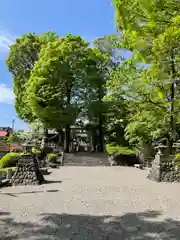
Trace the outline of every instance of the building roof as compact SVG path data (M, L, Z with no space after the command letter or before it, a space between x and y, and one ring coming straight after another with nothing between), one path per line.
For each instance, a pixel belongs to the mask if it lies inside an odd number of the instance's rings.
M0 127L0 131L12 131L12 128L8 127Z

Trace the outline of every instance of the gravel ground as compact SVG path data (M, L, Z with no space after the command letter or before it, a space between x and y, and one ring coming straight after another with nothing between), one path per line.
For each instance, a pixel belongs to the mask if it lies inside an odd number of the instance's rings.
M49 183L44 185L38 186L13 187L0 189L0 239L12 240L16 239L25 240L46 240L44 239L54 240L58 239L63 240L73 239L82 240L91 239L95 240L104 239L114 240L129 239L160 239L164 240L175 239L180 240L180 184L176 183L158 183L152 182L146 179L147 171L139 170L134 168L112 167L62 167L61 169L53 170L49 176L45 176Z

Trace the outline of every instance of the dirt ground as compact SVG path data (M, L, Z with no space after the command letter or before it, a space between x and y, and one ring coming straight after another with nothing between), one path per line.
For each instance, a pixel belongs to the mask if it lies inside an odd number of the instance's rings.
M0 189L0 239L13 240L17 239L24 240L43 240L47 239L51 240L62 239L60 240L75 239L81 240L92 239L115 239L160 239L164 240L169 239L180 240L180 184L176 183L156 183L146 179L147 171L133 168L119 167L86 167L64 166L59 169L53 170L51 174L44 177L50 182L40 186L28 186L4 188Z

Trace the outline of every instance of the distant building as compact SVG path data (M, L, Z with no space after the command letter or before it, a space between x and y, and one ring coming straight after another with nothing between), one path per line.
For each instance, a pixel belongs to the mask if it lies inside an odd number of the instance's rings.
M0 127L0 137L1 139L7 137L13 132L12 128L8 127Z
M0 127L0 153L1 157L3 155L10 150L10 147L6 140L6 138L10 136L10 135L13 131L12 128L8 127Z

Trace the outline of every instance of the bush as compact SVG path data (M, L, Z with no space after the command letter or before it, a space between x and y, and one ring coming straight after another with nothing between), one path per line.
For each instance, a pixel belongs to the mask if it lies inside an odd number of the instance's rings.
M180 153L177 153L175 157L175 159L180 160Z
M33 147L32 149L32 153L37 156L41 155L41 149L36 147Z
M126 155L131 156L136 154L136 150L134 149L129 148L124 146L115 145L107 144L106 146L106 150L109 155L113 155L115 156L122 155Z
M12 153L8 153L1 158L0 161L0 169L3 168L15 167L17 165L19 157L20 157L20 154L19 153L11 152Z
M50 153L46 156L48 157L48 161L51 163L56 163L57 161L57 155L53 153Z
M180 153L177 153L175 156L175 164L179 166L180 164Z
M136 155L136 151L137 150L133 149L123 146L114 145L110 144L107 144L106 147L106 149L109 155L110 155L109 159L110 165L114 165L129 166L134 166L134 164L139 164L140 162L139 158Z

